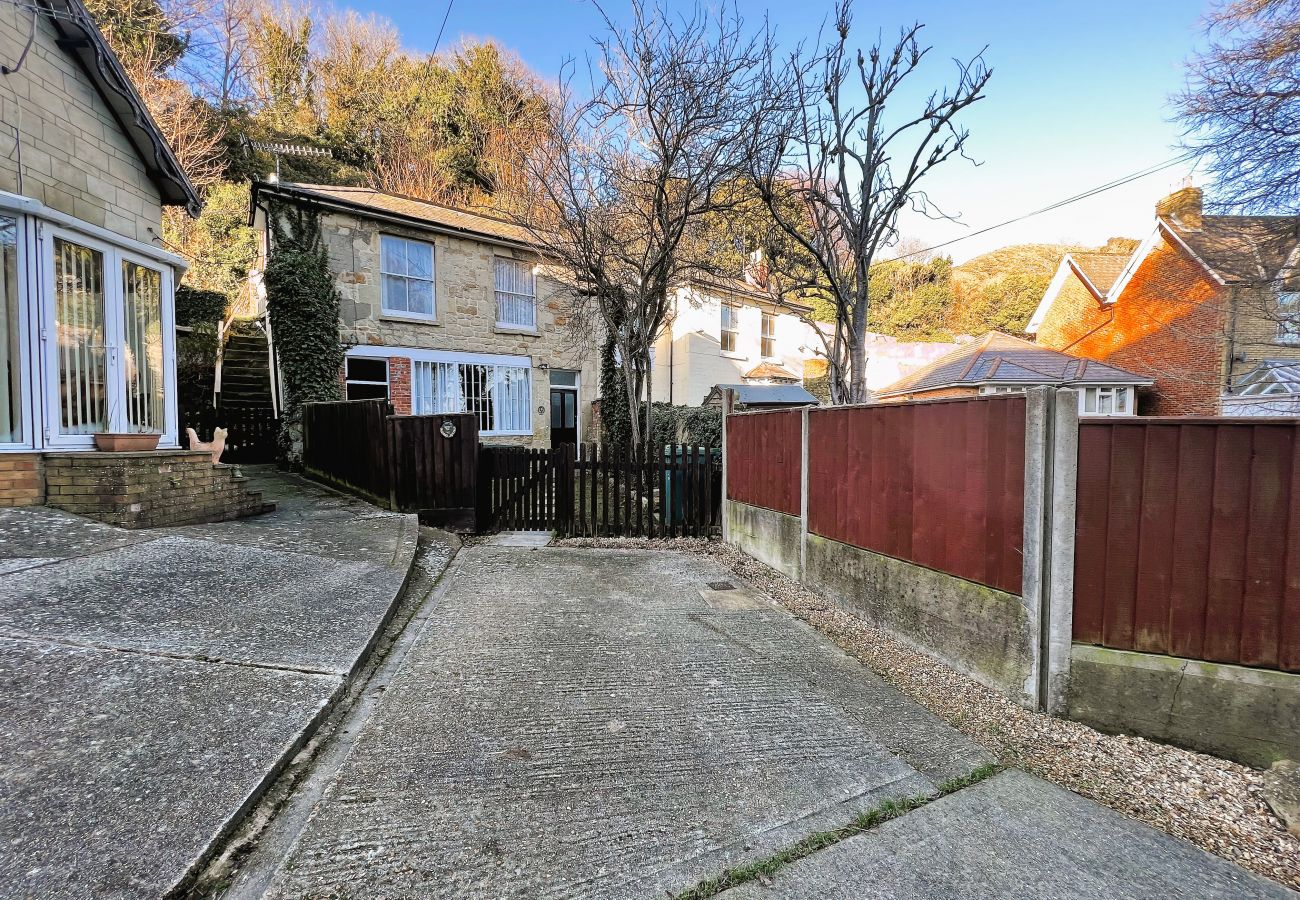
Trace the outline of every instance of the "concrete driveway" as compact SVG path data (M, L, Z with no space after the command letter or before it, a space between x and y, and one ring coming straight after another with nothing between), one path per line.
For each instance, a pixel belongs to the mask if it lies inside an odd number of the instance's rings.
M124 531L50 509L0 509L0 897L160 897L185 879L287 759L340 691L390 611L411 563L416 537L414 517L391 515L292 478L270 477L258 485L279 503L278 511L249 520L173 529Z
M936 795L940 785L990 762L985 751L907 699L813 631L703 558L656 552L479 546L461 551L436 608L269 886L272 897L555 897L648 898L681 892L736 865L759 860L891 799ZM890 826L817 854L743 896L1000 897L1007 884L1053 889L1023 896L1096 897L1095 888L1133 888L1132 896L1283 897L1287 892L1208 855L1020 773L1005 773L896 819ZM968 873L992 866L1003 880L973 881ZM980 826L952 830L951 846L943 845L943 831L963 818ZM905 873L922 868L931 880L906 878L888 865L899 860ZM1016 841L1033 835L1030 854L1015 850ZM1034 812L1040 802L1065 811L1049 815Z

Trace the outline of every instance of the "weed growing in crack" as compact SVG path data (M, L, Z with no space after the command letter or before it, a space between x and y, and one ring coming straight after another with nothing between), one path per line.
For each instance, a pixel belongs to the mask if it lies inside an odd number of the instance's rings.
M704 900L715 897L726 890L751 881L772 876L781 868L849 838L870 830L888 821L943 797L982 781L1000 771L1001 766L991 763L979 767L965 775L950 779L939 785L935 795L886 800L879 805L858 815L852 822L833 830L813 833L791 846L764 858L745 865L724 870L721 875L702 881L692 888L674 896L674 900Z

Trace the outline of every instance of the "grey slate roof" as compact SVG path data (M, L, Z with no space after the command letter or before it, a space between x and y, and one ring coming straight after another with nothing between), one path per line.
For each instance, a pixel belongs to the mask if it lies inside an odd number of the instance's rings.
M1286 264L1300 239L1300 216L1207 216L1203 217L1200 229L1188 229L1167 218L1163 220L1194 253L1226 282L1248 282L1274 279Z
M990 332L981 339L966 345L877 392L880 397L937 390L942 388L991 384L1019 384L1063 386L1081 383L1152 385L1152 379L1107 364L1049 349L1021 339L997 332Z
M746 406L818 404L817 399L799 384L779 384L765 385L740 383L742 384L717 384L711 393L720 394L722 390L729 389L736 393L736 401Z
M280 182L254 182L254 203L258 194L263 194L342 207L363 214L368 212L380 217L395 217L416 226L430 227L448 232L466 234L515 245L531 245L532 238L527 229L501 219L406 196L379 191L368 187L342 186Z

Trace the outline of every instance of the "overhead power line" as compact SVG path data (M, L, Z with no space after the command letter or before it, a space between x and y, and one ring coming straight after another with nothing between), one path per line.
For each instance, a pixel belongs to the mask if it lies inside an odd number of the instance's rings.
M448 0L448 4L433 47L433 53L437 53L436 52L441 43L441 39L451 11L454 0Z
M1069 205L1089 198L1175 166L1194 157L1195 153L1187 153L1121 177L1068 198L1055 202L1044 207L935 245L899 255L896 259L903 259L932 252L949 246Z

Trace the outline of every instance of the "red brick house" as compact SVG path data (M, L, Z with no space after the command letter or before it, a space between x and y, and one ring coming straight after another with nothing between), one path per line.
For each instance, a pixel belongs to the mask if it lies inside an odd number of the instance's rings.
M1027 329L1041 346L1110 364L1149 377L1155 384L1139 392L1138 413L1149 415L1300 415L1300 396L1278 386L1266 400L1238 403L1238 394L1254 388L1261 365L1274 367L1300 361L1300 271L1295 271L1300 243L1300 216L1204 216L1201 190L1186 186L1157 203L1154 230L1131 255L1100 253L1070 254L1063 260Z

